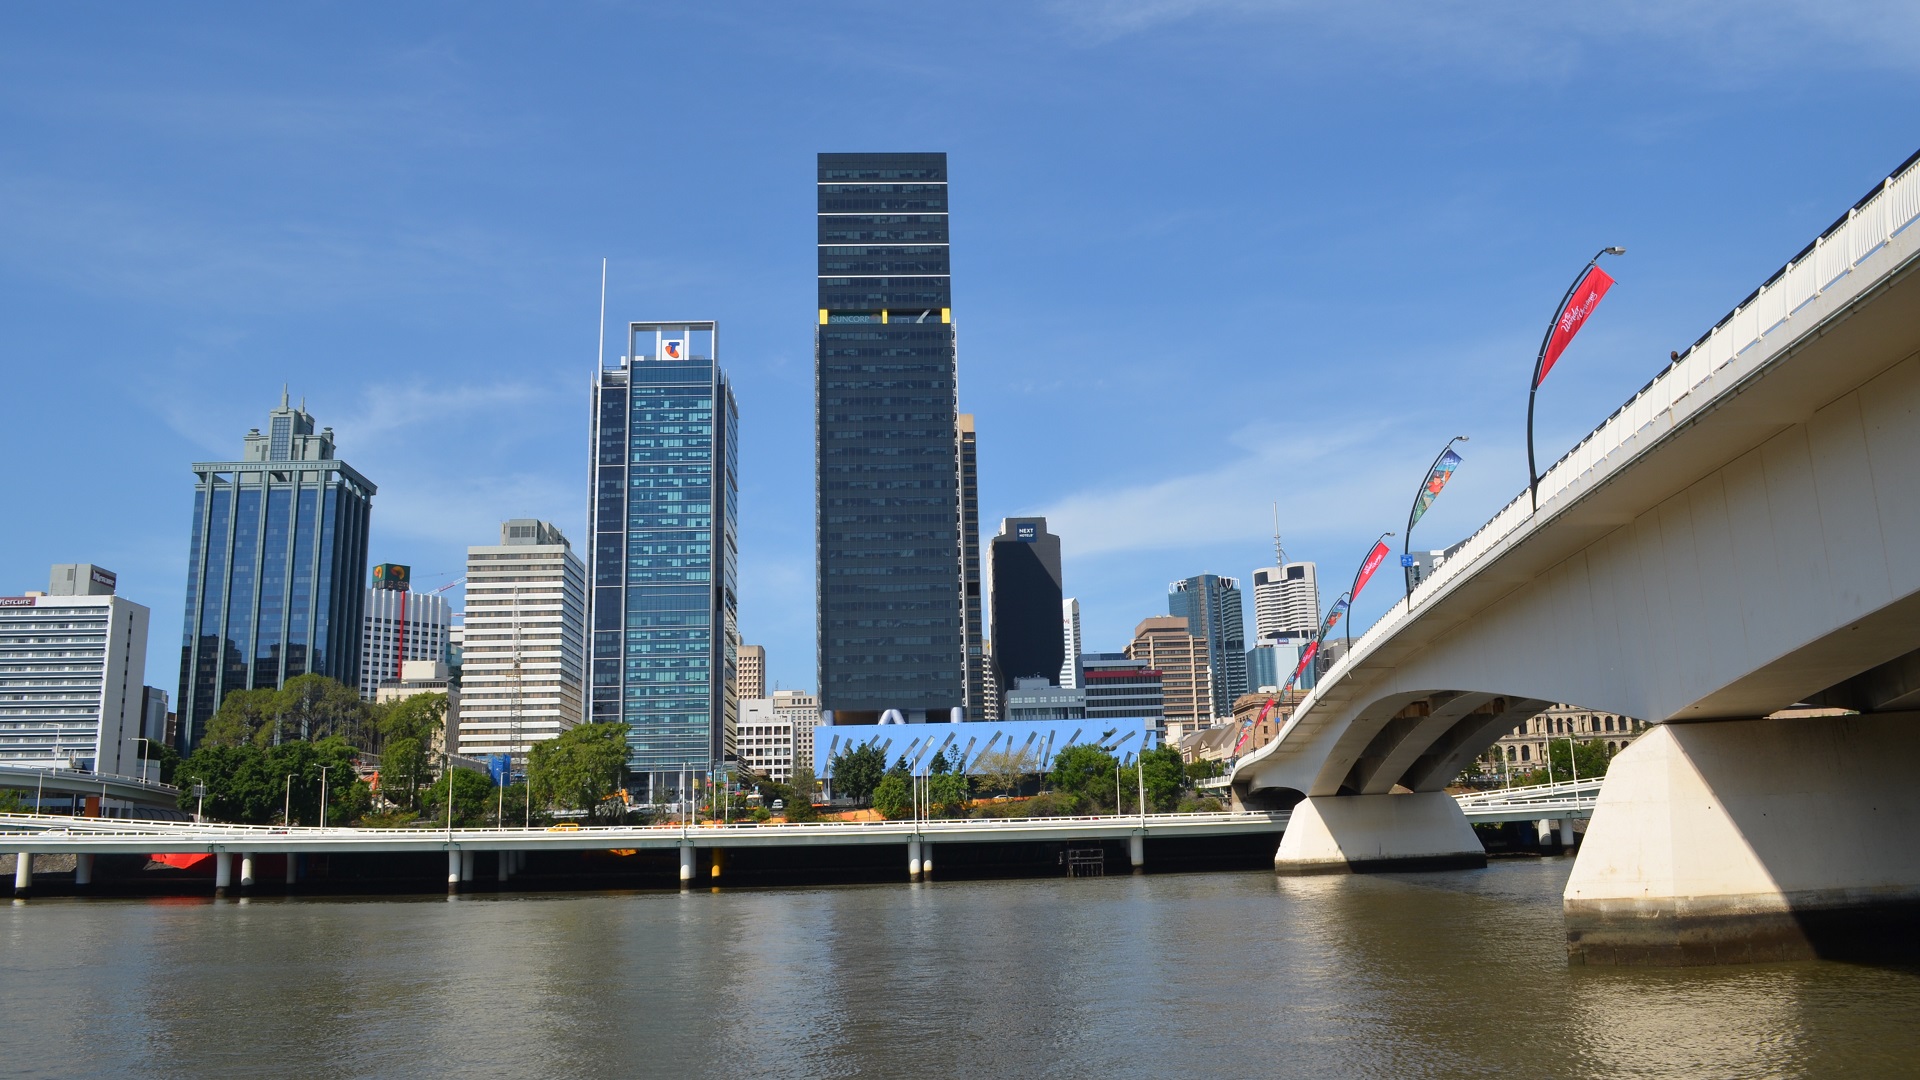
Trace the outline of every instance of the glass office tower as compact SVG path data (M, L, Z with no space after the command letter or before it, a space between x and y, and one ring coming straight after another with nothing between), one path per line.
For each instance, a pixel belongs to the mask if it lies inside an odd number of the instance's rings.
M591 656L590 722L625 721L635 798L652 799L681 792L683 781L711 775L732 755L737 712L738 416L730 384L717 362L716 322L633 322L629 328L628 349L617 368L599 371L594 389L591 485Z
M967 636L954 329L951 310L946 157L942 153L827 154L818 155L818 324L816 330L816 543L820 706L830 723L868 723L894 712L907 721L948 720L963 711L967 696Z
M1021 686L1021 680L1041 678L1049 685L1057 685L1066 660L1062 618L1064 604L1060 538L1048 532L1045 517L1003 519L1000 533L991 542L991 633L994 674L1003 695Z
M1236 579L1204 573L1169 585L1169 615L1187 618L1189 632L1206 643L1212 680L1212 703L1215 717L1231 717L1234 700L1248 692L1247 665L1242 596Z
M284 393L281 406L270 412L267 433L253 429L245 436L242 461L195 463L196 484L178 704L178 750L190 754L226 692L245 688L278 688L287 678L315 672L358 686L370 508L376 487L336 456L332 428L314 429L314 418L302 407L290 407Z

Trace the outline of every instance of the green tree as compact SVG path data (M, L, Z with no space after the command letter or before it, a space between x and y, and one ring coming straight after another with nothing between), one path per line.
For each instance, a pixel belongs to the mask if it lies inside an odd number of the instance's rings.
M398 739L411 739L424 745L431 745L443 734L448 706L448 696L443 693L423 693L413 695L390 703L378 711L374 726L382 741Z
M453 825L460 828L479 827L493 823L497 809L496 787L488 773L451 766L425 792L423 816L437 823L445 823L448 812L447 800L450 787L453 795Z
M1190 783L1218 777L1225 774L1225 764L1220 760L1201 758L1185 764L1185 776Z
M276 691L269 689L242 690L228 692L208 722L199 745L196 749L263 745L270 741L276 712Z
M1588 779L1603 776L1607 771L1612 755L1602 740L1589 740L1575 744L1566 738L1556 738L1548 742L1549 761L1552 769L1541 767L1515 777L1514 782L1518 785L1534 785L1552 782L1567 782L1576 778L1576 763L1578 779Z
M1041 765L1036 754L1023 748L1017 751L1011 749L986 751L977 760L975 768L984 786L989 790L1010 795L1023 783L1026 777L1038 771Z
M332 737L314 742L296 742L268 748L251 742L241 745L204 745L177 767L175 778L182 790L177 805L192 812L199 804L192 791L195 781L206 784L205 812L211 820L250 824L280 822L290 806L293 823L317 824L322 770L326 768L330 824L343 823L365 811L355 810L354 752L344 739Z
M1165 746L1142 753L1136 783L1144 782L1148 804L1153 811L1162 813L1172 811L1178 804L1181 792L1186 783L1185 763L1178 750Z
M1048 778L1049 783L1054 789L1098 805L1113 805L1116 784L1115 779L1116 757L1092 744L1081 743L1064 748L1057 754Z
M788 785L789 792L785 801L785 817L790 822L804 822L818 820L819 815L813 804L817 783L811 768L801 767L795 771Z
M602 803L622 789L627 755L627 724L617 723L583 723L554 739L536 743L528 755L528 778L537 805L598 812Z
M139 758L155 763L146 767L146 777L164 784L171 784L180 759L178 752L171 746L164 743L145 740L137 744Z
M15 789L0 789L0 813L19 814L30 812L31 805L23 792Z
M857 746L847 746L832 756L830 763L832 781L836 792L854 800L857 804L866 802L874 793L886 769L884 753L876 744L868 743Z
M380 787L381 795L398 808L411 809L417 807L419 790L430 774L430 767L426 747L419 739L410 736L387 739L381 756Z
M942 771L930 774L927 783L928 799L934 813L946 817L966 817L971 803L969 782L965 774L953 771Z
M905 770L895 769L887 772L872 791L872 807L884 817L891 820L904 819L912 815L912 792L909 778Z
M307 674L288 679L277 692L274 703L275 721L273 742L311 741L338 735L356 745L365 745L370 709L355 690L334 679L319 674Z

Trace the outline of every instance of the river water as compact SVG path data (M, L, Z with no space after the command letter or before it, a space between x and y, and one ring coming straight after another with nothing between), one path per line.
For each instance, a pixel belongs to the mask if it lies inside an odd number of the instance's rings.
M1569 969L1558 903L1571 860L1501 861L1483 872L1278 879L1264 872L699 892L338 900L35 900L0 908L0 1077L346 1077L1019 1077L1859 1077L1920 1075L1920 972L1831 963L1673 970Z

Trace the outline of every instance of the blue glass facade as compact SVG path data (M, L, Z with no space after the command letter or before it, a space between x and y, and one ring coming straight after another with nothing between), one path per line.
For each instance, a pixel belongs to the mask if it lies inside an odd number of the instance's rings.
M942 719L967 704L967 637L956 360L949 273L946 156L937 152L818 155L818 325L816 329L816 555L820 705L837 723L861 723L897 709L909 720Z
M1169 614L1186 618L1189 632L1207 643L1213 686L1214 716L1231 716L1233 701L1249 691L1244 622L1241 592L1235 579L1204 574L1173 583L1169 588Z
M717 326L712 322L630 324L628 356L618 370L601 370L595 389L592 481L591 654L590 721L629 724L629 766L645 793L678 790L680 774L706 775L730 757L737 710L734 679L738 656L737 599L738 442L737 410L729 382L717 364Z
M194 464L197 481L192 522L178 703L180 752L190 754L225 694L237 688L276 688L293 676L316 672L357 686L370 509L375 486L335 457L331 429L314 432L312 416L283 402L269 417L268 434L249 433L241 461Z

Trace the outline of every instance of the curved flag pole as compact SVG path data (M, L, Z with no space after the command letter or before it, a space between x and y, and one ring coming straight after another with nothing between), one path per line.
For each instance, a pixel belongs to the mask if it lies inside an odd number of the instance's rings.
M1450 479L1461 460L1452 450L1454 443L1471 440L1463 434L1450 440L1433 462L1411 508L1403 542L1402 563L1406 585L1406 596L1410 607L1413 579L1410 552L1411 531Z
M1348 603L1346 641L1348 654L1351 649L1351 630L1353 623L1352 611L1360 592L1385 558L1390 550L1385 541L1395 534L1389 531L1382 534L1357 572L1352 587L1348 593Z
M1533 438L1535 403L1538 388L1560 354L1572 340L1614 280L1597 268L1597 260L1604 255L1625 255L1625 247L1611 246L1600 250L1583 268L1563 297L1543 339L1532 376L1527 417L1527 444L1530 478L1529 486L1532 509L1537 513L1537 489L1538 479ZM1575 303L1576 292L1581 298Z

